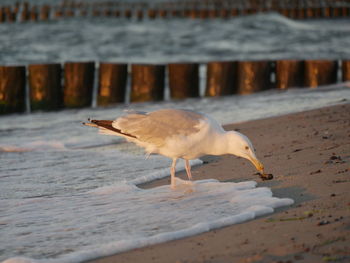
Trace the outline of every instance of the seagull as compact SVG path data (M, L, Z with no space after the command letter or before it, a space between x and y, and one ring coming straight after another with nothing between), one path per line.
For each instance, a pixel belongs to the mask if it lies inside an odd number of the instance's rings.
M221 125L214 119L208 115L190 110L178 109L162 109L151 112L129 111L124 115L114 120L98 120L88 119L89 122L83 124L89 126L99 128L99 133L109 135L124 137L127 141L132 142L143 148L148 155L153 154L159 154L172 159L172 164L170 169L171 177L171 188L175 190L175 166L178 159L183 159L185 162L185 167L188 178L192 182L191 167L189 161L205 155L220 155L229 154L248 159L255 166L263 180L269 180L273 178L272 174L265 174L263 164L257 159L254 148L250 140L244 135L236 131L225 131Z

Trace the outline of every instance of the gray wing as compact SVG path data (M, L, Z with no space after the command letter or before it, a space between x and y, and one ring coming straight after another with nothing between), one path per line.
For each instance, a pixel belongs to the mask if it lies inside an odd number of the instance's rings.
M199 131L199 122L207 118L202 114L187 110L169 109L164 109L148 113L140 112L134 112L121 117L115 120L112 124L113 128L119 129L124 133L130 134L134 136L139 140L143 142L147 142L159 147L163 146L167 138L179 135L180 136L185 136Z

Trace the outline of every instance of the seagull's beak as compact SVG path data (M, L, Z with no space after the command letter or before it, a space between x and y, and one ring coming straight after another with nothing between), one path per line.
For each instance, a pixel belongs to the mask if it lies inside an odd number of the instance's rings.
M253 163L253 164L259 172L263 174L264 172L264 168L263 164L256 158L252 157L248 159Z

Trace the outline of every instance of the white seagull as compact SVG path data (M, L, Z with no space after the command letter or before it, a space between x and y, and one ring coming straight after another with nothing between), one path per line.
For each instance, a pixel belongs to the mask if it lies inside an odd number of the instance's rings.
M190 181L192 181L191 168L189 160L196 159L204 155L219 155L230 154L248 159L255 166L263 180L267 180L272 179L273 175L264 173L264 165L257 159L253 145L245 135L235 131L225 131L219 123L208 115L189 110L175 109L162 109L151 112L146 112L132 111L114 120L91 120L87 123L82 123L85 125L99 128L99 132L103 134L119 136L144 148L148 154L159 154L168 157L172 159L171 172L171 188L175 190L175 167L177 159L184 159L187 174Z

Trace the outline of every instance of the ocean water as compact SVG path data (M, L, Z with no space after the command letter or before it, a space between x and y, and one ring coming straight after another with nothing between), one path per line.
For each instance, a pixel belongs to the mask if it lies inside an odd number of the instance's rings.
M205 62L211 61L236 60L266 60L289 59L350 59L350 19L312 20L293 21L275 13L268 13L234 18L226 20L222 19L208 20L176 19L161 19L140 21L112 18L76 18L59 20L47 22L0 24L0 64L4 65L38 63L62 63L68 61L84 61L138 63Z
M268 91L245 96L230 96L218 98L203 98L180 101L169 101L155 104L145 103L104 108L73 110L65 110L58 112L2 116L0 122L0 260L11 259L4 262L22 262L16 257L24 257L33 262L78 262L131 249L200 233L216 228L249 220L261 215L272 213L275 208L294 203L287 197L282 199L273 197L270 189L263 187L256 187L256 182L250 181L239 183L217 182L213 173L213 180L200 180L191 185L179 179L177 191L172 191L168 185L147 190L139 189L138 184L169 175L170 160L160 156L152 156L146 161L143 150L116 137L99 135L94 128L84 126L80 123L88 118L113 119L122 114L125 108L150 111L162 108L185 108L204 112L211 115L222 123L239 122L250 119L256 119L346 102L350 100L350 83L315 88L313 89L291 89L287 91ZM201 165L201 160L194 160L193 165ZM179 162L178 170L183 170L183 163Z
M293 199L273 197L270 189L256 186L256 182L229 183L216 181L214 173L212 180L199 180L190 185L185 181L178 180L178 190L171 191L169 185L147 190L141 189L136 185L169 175L170 160L160 156L153 156L146 160L143 150L116 137L98 135L95 129L80 124L88 118L113 119L122 114L125 109L151 111L163 108L184 108L207 113L224 124L273 116L347 102L350 100L350 83L340 83L315 89L295 88L284 91L271 90L245 96L236 95L216 98L202 98L154 103L125 104L102 108L92 108L0 116L0 261L21 262L18 257L26 258L30 262L78 262L131 249L200 233L216 228L245 221L272 212L276 208L292 204ZM146 20L142 22L103 18L89 19L78 18L47 22L16 24L0 24L0 65L91 60L134 63L165 63L181 61L207 62L212 60L305 59L350 59L350 23L347 19L300 21L293 21L273 13L225 20L213 20L203 21L186 19ZM177 170L183 170L183 163L179 161ZM192 165L201 165L201 160L194 160ZM202 81L205 72L201 66ZM203 94L204 81L200 86Z

